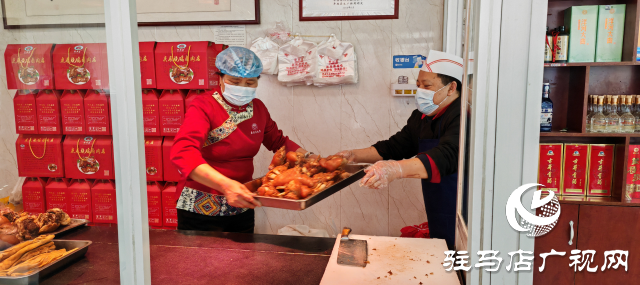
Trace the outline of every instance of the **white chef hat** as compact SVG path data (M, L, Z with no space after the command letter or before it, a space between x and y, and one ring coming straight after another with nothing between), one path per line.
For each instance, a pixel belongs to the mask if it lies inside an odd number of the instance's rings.
M446 75L454 78L462 82L463 72L463 59L455 55L443 52L431 50L428 55L427 59L425 60L421 69L426 72L430 72L435 73Z

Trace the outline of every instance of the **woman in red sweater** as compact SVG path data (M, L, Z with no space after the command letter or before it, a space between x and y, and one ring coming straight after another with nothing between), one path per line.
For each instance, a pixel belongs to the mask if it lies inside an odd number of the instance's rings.
M274 152L283 146L288 150L308 154L305 150L285 136L272 119L266 107L262 101L255 99L259 76L262 70L262 63L255 53L243 47L229 47L216 57L216 66L221 72L220 86L209 91L193 100L187 111L185 119L176 137L171 152L171 159L182 176L177 188L177 201L178 229L183 230L238 232L252 233L254 229L254 208L261 205L251 192L242 184L251 180L253 173L253 159L258 152L261 144L269 150Z

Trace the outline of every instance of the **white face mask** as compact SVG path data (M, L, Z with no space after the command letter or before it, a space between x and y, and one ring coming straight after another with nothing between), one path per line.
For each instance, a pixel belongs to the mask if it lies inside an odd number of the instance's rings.
M256 96L256 88L248 87L244 87L235 85L227 84L225 82L224 86L223 97L230 103L237 106L243 106L247 104L253 100Z
M419 88L418 88L415 96L417 109L422 113L426 115L429 115L435 111L440 105L434 103L433 99L436 93L448 86L448 84L439 89L440 90L435 91ZM440 103L441 105L447 98Z

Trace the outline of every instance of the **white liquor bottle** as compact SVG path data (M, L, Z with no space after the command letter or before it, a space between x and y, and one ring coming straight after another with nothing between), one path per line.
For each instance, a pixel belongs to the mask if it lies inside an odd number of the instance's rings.
M586 132L591 132L591 119L593 116L597 111L597 96L595 95L589 95L588 106L588 111L586 121Z
M631 96L627 96L623 97L626 99L626 104L621 105L624 112L621 116L621 132L626 133L633 133L635 129L635 117L631 112L632 100L633 100Z
M611 109L609 115L607 115L606 120L606 132L611 133L620 133L621 127L621 119L619 115L617 114L618 96L612 96L612 102Z
M591 121L591 130L592 132L601 133L605 132L606 128L606 117L603 113L604 106L603 105L604 100L604 96L597 96L597 103L598 101L597 109L596 113L592 116Z

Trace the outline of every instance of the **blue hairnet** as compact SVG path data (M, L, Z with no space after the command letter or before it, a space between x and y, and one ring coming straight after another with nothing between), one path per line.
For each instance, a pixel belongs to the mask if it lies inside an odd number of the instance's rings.
M259 76L263 69L261 61L257 55L252 51L243 47L231 46L219 53L216 59L216 67L224 74L245 78L251 78Z

